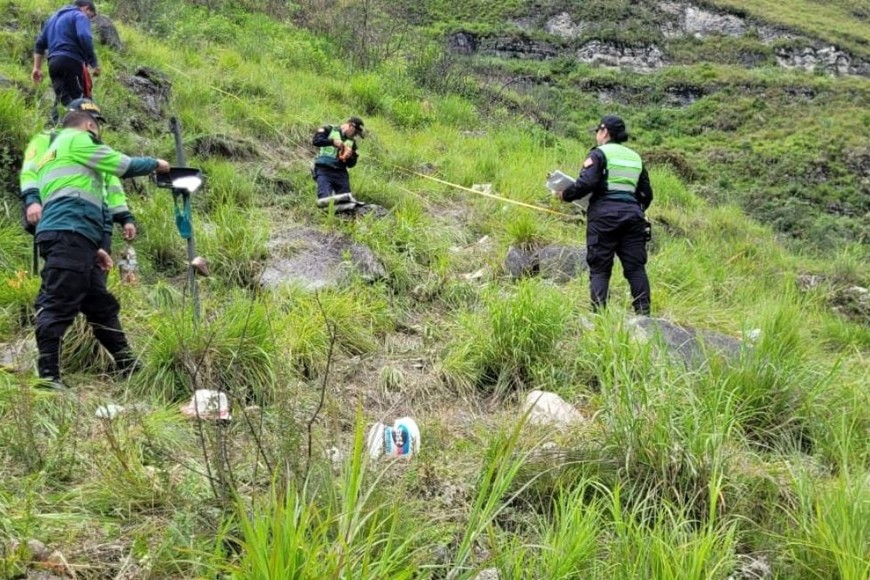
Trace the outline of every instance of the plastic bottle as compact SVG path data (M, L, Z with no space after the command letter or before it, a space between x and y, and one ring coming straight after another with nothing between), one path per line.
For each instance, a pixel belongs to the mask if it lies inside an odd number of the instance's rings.
M138 283L138 263L135 249L131 246L127 246L118 265L120 271L122 284L135 285Z

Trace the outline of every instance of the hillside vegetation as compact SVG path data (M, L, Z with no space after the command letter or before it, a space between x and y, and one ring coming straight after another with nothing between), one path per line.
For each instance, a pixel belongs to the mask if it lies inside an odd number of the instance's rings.
M86 325L78 321L65 339L63 367L73 392L63 396L34 389L32 308L40 280L28 271L33 242L21 229L16 177L23 147L47 121L52 89L29 83L31 41L55 2L0 0L0 180L7 189L0 213L0 335L6 359L0 375L0 577L153 578L867 578L870 571L870 319L866 177L869 80L760 66L746 69L726 57L747 39L676 40L668 46L675 63L651 73L622 73L564 58L536 61L444 52L445 38L459 28L492 35L525 14L520 2L331 3L264 0L100 3L120 32L125 49L98 48L103 70L94 92L108 119L104 141L126 153L175 158L167 119L178 116L190 165L204 169L208 185L193 197L197 250L210 261L212 276L199 279L201 317L194 323L184 242L176 233L171 196L144 178L125 184L139 227L140 284L123 286L114 271L108 282L123 304L121 318L144 369L128 381L115 380ZM592 142L585 131L603 112L623 113L649 166L655 194L650 265L655 317L734 341L730 356L705 343L688 361L673 356L663 336L637 340L625 281L614 271L609 311L590 313L587 276L560 283L534 275L513 281L502 266L508 249L581 244L583 226L580 211L556 203L542 186L554 167L574 173ZM314 208L310 138L318 125L361 114L369 131L351 178L356 196L388 210L350 220ZM351 275L342 285L312 291L297 283L266 289L261 280L271 260L295 256L301 244L292 234L344 237L372 250L387 274L377 281ZM368 461L366 426L413 416L422 430L422 451L408 461ZM531 424L520 404L534 388L558 393L578 410L580 419L564 428ZM224 389L234 404L230 423L193 422L178 410L196 388ZM831 36L866 57L867 24L847 15L849 2L830 2ZM578 21L598 6L608 19L636 13L639 39L652 3L537 4L540 14L569 6ZM798 7L769 17L827 41ZM559 213L537 211L463 190L487 182L499 196ZM697 96L685 107L665 104L676 86ZM760 19L766 1L728 3ZM96 417L107 402L126 406L114 420ZM142 98L144 80L167 101Z

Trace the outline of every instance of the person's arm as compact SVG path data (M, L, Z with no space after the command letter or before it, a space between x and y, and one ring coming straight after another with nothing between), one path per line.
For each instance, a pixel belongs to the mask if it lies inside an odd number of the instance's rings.
M137 234L135 219L127 204L126 196L120 179L114 175L106 175L106 198L111 217L112 222L120 225L123 231L124 238L129 241L135 238Z
M71 146L71 155L76 162L88 167L98 173L115 175L119 177L134 177L147 175L155 171L160 172L165 172L169 170L169 165L166 161L150 157L129 157L96 140L88 132L82 132Z
M32 80L37 84L43 80L42 67L45 52L47 51L47 46L46 27L43 27L36 40L33 53L33 66L31 76Z
M602 153L597 149L593 149L585 160L580 174L575 183L563 191L560 196L563 201L569 202L577 200L595 192L602 185L605 166L605 159Z
M328 137L332 131L333 127L328 125L318 129L314 136L312 140L312 144L317 147L336 146L334 142Z
M98 69L98 63L93 44L93 39L91 31L90 19L82 11L77 11L74 17L76 35L78 40L79 45L82 50L87 65L94 69Z
M23 165L20 174L20 194L25 214L25 229L31 234L36 225L41 218L42 207L40 197L36 158L47 145L47 137L43 135L38 135L30 141L25 152Z
M644 166L640 175L635 196L644 211L648 208L653 200L653 192L648 172L645 166Z

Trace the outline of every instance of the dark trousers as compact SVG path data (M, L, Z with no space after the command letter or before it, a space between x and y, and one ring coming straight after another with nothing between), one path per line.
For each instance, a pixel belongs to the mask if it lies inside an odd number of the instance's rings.
M36 339L39 352L38 369L40 377L60 380L60 360L61 342L64 334L79 312L85 315L98 341L111 353L119 369L124 370L133 366L135 362L119 321L120 304L107 289L105 273L96 265L97 245L75 232L53 231L40 233L37 240L44 265L41 275L41 284L36 302Z
M348 170L344 168L334 168L322 165L315 165L314 170L314 178L317 184L317 199L331 196L335 194L347 193L351 193L351 189Z
M72 101L79 98L91 98L91 78L86 66L81 62L65 56L55 56L50 58L48 64L49 74L56 97L55 110L54 116L58 115L56 109L59 102L64 108Z
M593 309L600 309L606 305L611 274L615 255L619 257L624 275L630 286L635 313L648 315L650 311L650 285L645 269L647 260L646 237L646 224L642 210L636 204L608 201L603 201L589 208L587 227L587 260L590 270L590 289Z

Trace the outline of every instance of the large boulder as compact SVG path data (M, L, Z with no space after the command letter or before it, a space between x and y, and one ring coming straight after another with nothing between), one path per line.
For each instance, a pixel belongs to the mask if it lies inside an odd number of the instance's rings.
M738 339L713 331L688 327L683 327L665 319L640 316L629 320L629 327L634 339L645 342L658 336L670 355L693 368L704 366L710 353L732 361L739 357L742 349L742 342Z
M158 120L163 118L165 109L168 104L171 87L171 83L167 75L155 69L148 67L140 67L131 75L119 74L119 80L138 96L144 110L151 119Z
M270 242L269 247L273 256L267 263L260 282L264 287L272 288L287 284L296 284L308 290L316 290L329 287L341 286L357 275L366 281L375 281L386 277L386 270L380 261L368 247L356 243L343 235L323 232L309 228L299 228L282 232Z
M102 14L98 14L91 22L92 28L99 43L109 47L117 51L123 51L123 46L117 29L109 18Z
M533 275L539 275L543 278L552 280L558 283L565 283L575 278L588 269L585 247L569 246L554 244L549 244L537 249L533 249L511 246L505 258L504 268L512 279Z

